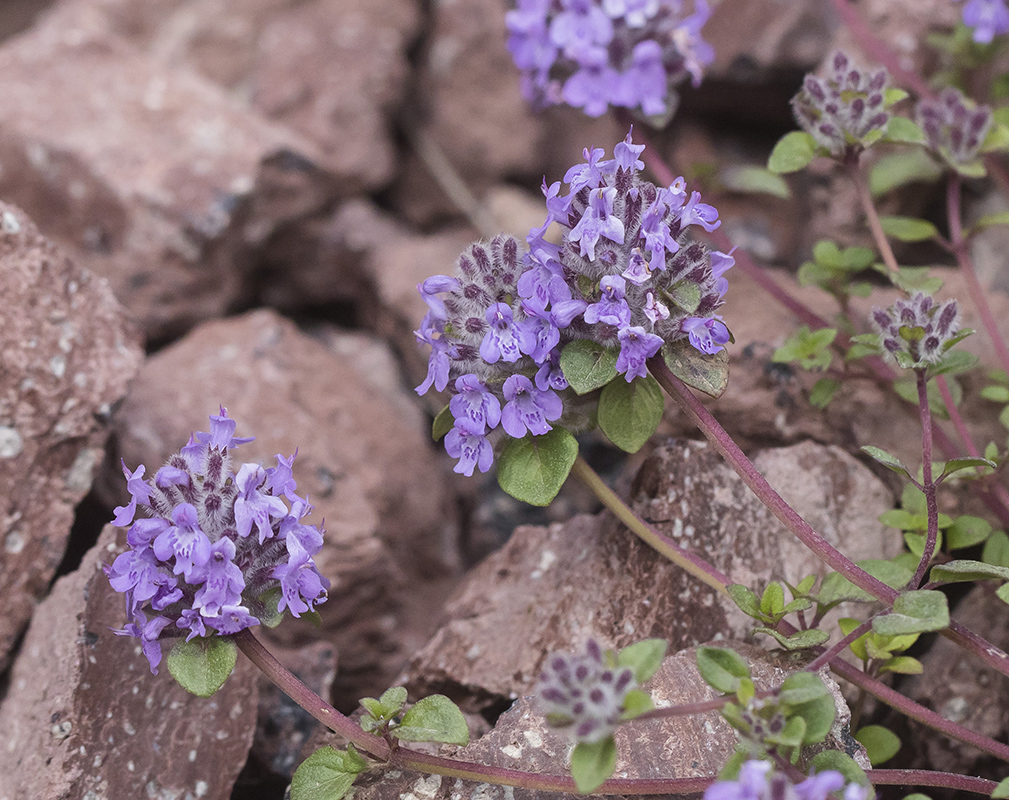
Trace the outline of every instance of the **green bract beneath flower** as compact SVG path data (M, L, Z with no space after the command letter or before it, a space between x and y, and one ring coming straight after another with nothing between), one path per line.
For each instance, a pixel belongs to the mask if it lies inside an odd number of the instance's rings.
M960 329L959 314L956 300L950 300L940 303L924 293L918 292L906 300L898 300L886 309L874 308L872 314L872 321L879 334L882 349L895 358L902 368L923 369L938 362L947 350L963 337L956 336Z

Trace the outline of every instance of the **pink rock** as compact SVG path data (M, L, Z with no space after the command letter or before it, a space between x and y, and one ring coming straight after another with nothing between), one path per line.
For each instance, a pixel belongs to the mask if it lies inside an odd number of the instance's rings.
M169 675L163 660L159 675L153 675L136 639L116 637L109 628L120 628L126 620L122 596L113 591L100 568L125 549L125 533L107 525L97 545L87 553L79 570L60 579L38 610L13 667L8 692L0 708L0 722L7 746L0 748L0 796L56 800L97 796L133 798L152 796L227 798L247 755L254 734L257 705L256 669L240 653L235 671L215 695L207 700L187 693Z
M93 472L102 461L112 408L123 397L143 358L136 332L125 321L125 310L117 303L105 281L73 263L64 252L42 236L24 212L12 206L0 203L0 402L0 538L4 549L0 562L0 594L4 599L4 612L0 617L0 671L6 669L8 654L49 585L62 558L74 517L74 507L91 488Z
M258 247L278 226L300 218L329 202L336 190L333 178L317 166L321 155L314 145L291 131L268 123L194 72L161 64L123 39L67 12L53 15L29 33L0 46L0 86L7 100L0 111L0 194L21 204L37 221L43 231L68 247L81 264L108 278L117 297L134 312L149 340L176 335L201 319L216 316L240 299Z
M149 470L185 443L192 430L207 430L207 416L223 404L238 423L238 435L254 435L258 438L237 452L242 461L272 462L274 455L299 453L294 468L300 494L307 495L316 508L309 522L326 526L326 546L316 558L320 571L334 583L323 609L323 635L339 647L341 667L334 696L353 705L362 694L384 691L406 656L405 648L426 635L432 623L420 614L445 593L431 588L450 584L459 571L456 518L420 412L404 395L394 363L383 346L362 336L329 345L304 333L274 313L266 310L205 324L150 359L115 417L120 454L131 466L145 462ZM288 622L270 633L276 640L289 644L320 636L313 626ZM123 480L112 474L107 484L122 492Z

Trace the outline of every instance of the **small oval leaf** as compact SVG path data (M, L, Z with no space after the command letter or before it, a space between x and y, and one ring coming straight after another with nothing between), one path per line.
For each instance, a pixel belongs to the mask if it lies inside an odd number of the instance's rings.
M664 395L657 381L649 375L643 378L637 378L629 383L622 377L614 378L602 391L598 407L598 424L611 442L626 452L633 453L638 451L654 433L661 419L664 408Z
M527 436L522 439L510 439L498 459L498 482L502 489L517 499L535 506L546 506L554 499L567 477L578 453L578 445L573 435L564 428L556 427L542 436Z
M614 738L611 736L600 742L594 743L579 742L572 751L571 762L572 776L580 793L585 794L591 793L605 782L612 774L616 766L617 752Z
M616 366L618 354L611 348L607 348L589 339L580 339L566 345L561 353L560 364L564 376L573 390L580 395L585 394L606 385L617 375Z
M237 657L237 648L233 640L229 637L216 636L198 637L190 641L180 640L175 644L167 658L167 666L171 675L184 689L197 696L206 698L212 696L224 683L234 668Z
M687 339L681 339L663 346L661 353L666 365L673 374L689 386L717 399L724 393L728 382L728 353L724 347L717 353L710 355L702 353L692 346Z
M408 741L445 743L466 746L469 740L469 732L464 716L456 704L444 695L432 695L422 699L415 704L403 715L401 725L390 732L394 737Z
M782 174L799 171L807 166L817 156L817 146L812 136L804 131L793 131L786 134L778 141L773 149L768 161L768 171L777 174Z

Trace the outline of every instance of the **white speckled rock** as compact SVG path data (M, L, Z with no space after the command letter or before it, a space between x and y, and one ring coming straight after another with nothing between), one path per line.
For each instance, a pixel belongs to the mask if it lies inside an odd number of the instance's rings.
M86 798L196 798L226 800L245 760L254 735L257 706L257 670L240 654L236 670L215 696L205 699L188 694L171 678L162 662L159 676L152 675L136 639L116 637L110 628L121 628L126 619L122 596L113 591L100 568L124 549L126 531L107 526L76 572L61 578L37 611L12 670L8 692L0 709L0 730L4 731L0 753L0 799L79 800Z
M0 673L6 668L9 651L27 623L35 605L42 599L62 558L74 516L74 507L91 488L93 471L101 462L112 407L122 398L144 355L106 281L75 265L62 251L43 238L22 210L0 203L0 547L0 595L3 599L3 613L0 617Z

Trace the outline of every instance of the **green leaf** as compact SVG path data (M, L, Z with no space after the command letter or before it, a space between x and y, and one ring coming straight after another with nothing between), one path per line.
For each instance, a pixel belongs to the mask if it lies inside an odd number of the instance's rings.
M986 542L982 555L982 560L986 563L1004 567L1009 567L1009 536L1003 531L999 530L991 534Z
M966 163L954 162L946 161L962 176L969 179L978 179L987 177L987 171L982 160L978 158L973 161Z
M329 746L320 747L306 759L297 769L292 778L290 795L292 800L339 800L346 795L358 774L366 769L367 763L349 744L347 752L338 751Z
M922 144L926 141L924 133L918 125L908 118L893 115L890 119L882 141L905 144Z
M932 295L942 287L944 281L940 278L931 276L929 268L925 267L899 267L897 274L887 271L886 275L896 287L910 294L919 291Z
M167 667L173 678L185 689L192 694L205 698L212 696L224 683L234 668L237 657L237 647L231 637L215 636L197 637L188 642L180 639L173 647L167 658Z
M933 590L917 590L903 593L896 598L891 613L873 618L872 629L879 634L889 636L944 630L949 624L949 614L946 596L942 592Z
M770 617L775 617L780 616L784 608L784 590L781 584L775 581L771 581L767 585L761 598L760 607L761 612Z
M896 656L885 662L881 667L881 671L887 671L900 674L923 674L923 666L921 662L914 658L909 656Z
M865 772L852 757L839 750L824 750L814 756L810 762L811 772L822 772L828 770L834 770L841 773L847 782L853 782L865 787L871 785Z
M994 386L988 386L983 388L980 393L982 398L999 403L1009 403L1009 387L998 385Z
M638 684L643 684L652 677L662 664L668 645L666 640L656 638L641 641L623 648L618 654L618 666L623 667L629 667L633 670L635 679Z
M893 758L901 748L901 741L895 734L885 727L878 725L870 725L861 728L854 734L854 738L862 744L866 749L871 765L875 767Z
M904 242L916 242L930 240L939 235L938 230L934 224L925 220L904 216L885 216L880 218L881 227L886 235Z
M435 417L432 424L432 439L436 442L441 440L454 427L454 417L450 410L450 406L446 405Z
M750 588L740 584L731 584L726 587L727 592L730 597L745 614L753 618L760 620L764 620L764 616L760 609L760 602L756 595Z
M816 599L818 603L831 607L842 601L856 601L867 602L875 600L870 594L857 587L840 574L835 572L827 575L822 582L820 592ZM891 588L899 588L907 584L914 574L914 567L899 560L880 560L868 559L856 562L858 566Z
M979 360L977 356L964 350L953 350L946 353L936 362L927 366L926 376L929 380L940 375L949 374L955 375L969 371L975 367ZM959 405L959 401L954 394L952 384L949 389L954 396L955 405ZM971 335L974 331L960 331L965 335ZM949 418L947 414L944 418Z
M702 646L697 649L696 657L698 670L703 680L718 692L725 693L731 693L736 691L742 680L750 678L750 672L746 662L740 655L731 649Z
M566 345L561 354L560 365L565 378L576 393L582 395L604 386L617 376L616 368L617 354L614 350L587 339L580 339Z
M946 583L971 582L992 579L1009 581L1009 568L972 560L956 560L932 567L930 574L930 581Z
M984 153L999 151L1009 150L1009 127L1002 123L996 122L989 130L981 146L980 151Z
M421 699L410 708L402 717L401 725L390 731L391 735L403 740L419 742L436 742L466 746L469 741L469 732L464 716L456 704L444 695L435 694Z
M910 94L906 91L895 87L889 87L884 90L884 107L888 109L899 102L907 98Z
M625 721L637 718L638 716L654 709L654 704L649 694L641 689L632 689L625 694L623 705L623 711L620 716L620 719Z
M691 345L688 339L684 338L665 345L662 349L662 356L667 366L673 374L689 386L698 390L714 398L720 397L725 391L728 381L728 352L724 347L717 353L710 355L702 353Z
M724 169L720 177L723 185L728 189L736 192L766 194L785 199L790 197L791 193L787 184L779 175L763 167L755 166L737 166Z
M811 701L824 697L830 697L830 692L817 674L809 672L796 672L788 676L782 684L779 697L781 703L788 706L803 705Z
M796 332L791 335L781 347L777 348L772 357L772 361L782 363L797 361L805 369L824 369L830 365L832 358L832 354L829 349L837 334L837 330L832 328L823 328L813 331L807 326L801 326Z
M996 468L997 464L984 458L978 457L963 457L946 462L940 477L944 478L952 475L962 470L980 467Z
M777 142L768 160L768 170L773 173L780 174L795 172L804 169L817 155L817 146L812 136L804 131L793 131L786 134Z
M578 445L573 435L564 428L556 427L542 436L527 436L522 439L509 439L498 460L498 482L503 490L517 499L535 506L546 506L554 499L567 477L578 453Z
M787 715L791 717L801 717L805 722L805 729L802 741L804 745L812 744L822 741L828 734L836 716L836 706L832 695L817 675L806 672L799 672L788 676L783 683L779 697L783 705L788 707Z
M282 595L281 587L276 587L261 595L249 604L250 613L258 619L263 626L274 629L283 620L284 614L278 610L279 602Z
M702 296L700 286L693 280L686 279L678 282L665 290L664 295L675 305L688 314L692 314L699 306Z
M636 453L655 432L662 417L664 406L664 395L657 381L649 375L643 378L637 378L629 383L621 376L613 380L602 390L598 406L598 425L614 445L630 453Z
M966 515L960 515L946 531L947 546L952 550L971 547L986 541L992 532L992 525L982 518Z
M943 175L943 169L921 148L911 148L903 151L883 156L877 160L869 172L869 182L871 193L877 197L909 183L917 182L934 183Z
M753 632L761 633L771 636L784 648L791 651L805 649L822 645L829 639L829 633L816 629L801 630L789 636L784 635L775 629L764 627L756 627Z
M1000 587L996 592L996 596L1004 602L1009 604L1009 582Z
M1009 798L1009 778L1006 778L999 782L999 783L993 791L991 795L992 798Z
M810 404L817 408L823 409L828 405L842 385L840 381L832 378L820 378L813 386L810 392L809 398Z
M579 792L583 794L591 793L605 782L612 774L616 766L617 752L614 738L611 736L600 742L594 743L579 742L572 751L571 760L571 766L572 776Z
M965 235L969 237L987 228L1002 225L1009 225L1009 211L1005 211L981 216L968 230Z
M872 446L862 446L860 449L883 466L899 474L910 477L910 473L900 460L896 457L879 448Z

